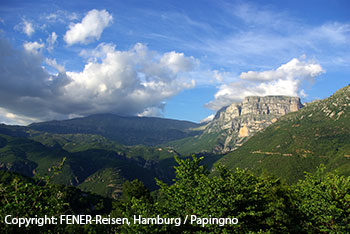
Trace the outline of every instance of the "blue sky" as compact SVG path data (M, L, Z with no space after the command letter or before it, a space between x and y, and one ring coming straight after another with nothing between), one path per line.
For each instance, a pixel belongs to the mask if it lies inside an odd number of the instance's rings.
M199 122L222 107L250 95L281 95L300 96L303 102L328 97L338 89L350 83L350 1L197 1L141 1L137 0L125 1L20 1L1 1L0 8L0 121L9 124L26 124L38 121L69 118L99 113L113 113L123 115L156 116Z

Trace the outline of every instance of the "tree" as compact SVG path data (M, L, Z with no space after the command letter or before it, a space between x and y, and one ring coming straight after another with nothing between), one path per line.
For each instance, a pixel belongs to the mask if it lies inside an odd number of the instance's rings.
M297 186L294 186L296 195L300 198L296 202L298 208L303 215L304 218L303 223L304 227L308 232L317 233L350 233L350 177L339 176L334 173L325 173L325 168L322 164L318 169L315 174L306 173L305 179L298 182Z
M40 178L40 180L29 180L17 175L13 175L5 181L1 181L0 186L0 217L3 223L6 216L11 214L11 217L21 217L25 218L44 217L44 216L51 217L56 216L65 212L67 204L64 200L64 194L57 186L50 184L51 179L57 174L62 167L65 159L57 166L52 166L52 175L44 178ZM42 232L49 232L55 229L56 231L62 227L52 226L54 225L47 225L40 227L37 225L30 225L26 227L20 227L17 225L5 225L1 228L5 233L18 232L31 232L35 233Z
M129 233L142 231L142 233L245 233L254 232L266 233L271 232L275 233L292 232L298 233L300 228L295 217L297 217L297 211L293 206L291 194L289 188L281 183L278 179L264 178L257 177L246 171L237 169L235 172L231 172L223 167L217 167L220 173L220 177L211 177L208 170L204 166L200 165L202 158L197 158L193 156L192 160L188 159L184 160L176 159L178 166L175 167L176 173L176 179L172 185L168 185L158 180L160 187L156 201L154 202L147 201L135 197L131 199L123 215L141 214L147 217L155 217L158 215L164 218L181 218L182 222L181 226L173 225L136 225L128 227ZM189 218L192 214L200 218L238 218L238 224L233 225L205 224L196 221L191 224ZM186 224L183 223L186 218L188 219Z

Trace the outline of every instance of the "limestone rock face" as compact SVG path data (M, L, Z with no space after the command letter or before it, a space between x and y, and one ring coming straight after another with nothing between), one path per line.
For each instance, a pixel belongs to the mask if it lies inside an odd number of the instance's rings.
M207 124L203 134L209 134L220 133L221 143L216 147L215 151L227 152L232 150L241 145L246 140L257 132L265 128L277 120L279 117L291 112L297 111L303 107L298 97L276 96L264 96L266 97L248 96L240 103L234 103L218 111L214 119Z

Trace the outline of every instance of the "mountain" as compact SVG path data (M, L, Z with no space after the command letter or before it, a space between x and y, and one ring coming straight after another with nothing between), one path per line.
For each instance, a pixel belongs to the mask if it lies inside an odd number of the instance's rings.
M112 150L102 149L97 149L93 147L70 152L59 147L49 147L31 139L16 137L0 134L0 169L20 173L30 177L50 175L53 173L51 167L60 163L64 157L66 158L60 174L54 177L53 182L66 185L73 185L78 187L85 191L90 191L104 196L115 197L120 194L122 185L126 180L140 179L149 189L154 190L156 186L154 178L157 177L169 181L166 175L163 171L157 172L153 165L146 165L146 160L138 160L127 157Z
M73 185L85 191L89 191L114 198L121 193L122 184L127 180L139 179L151 190L156 189L155 177L171 184L174 174L175 161L173 157L179 154L171 149L165 147L141 145L142 144L155 144L170 139L196 134L191 128L200 125L190 122L156 118L122 117L108 114L91 116L63 121L54 121L32 124L28 126L13 126L0 124L0 169L10 171L17 172L30 177L48 174L51 166L66 157L66 161L61 174L53 179L56 184ZM212 164L220 157L215 156L206 160ZM120 144L121 142L129 145Z
M54 177L53 182L59 184L76 186L84 191L93 192L97 194L114 198L118 197L122 191L122 184L127 180L139 179L151 191L157 188L155 181L155 177L169 184L172 184L175 174L174 165L177 165L173 156L182 156L173 150L165 147L139 146L124 146L99 135L87 134L56 134L45 132L41 132L23 127L16 126L0 125L0 170L15 172L31 177L49 175L51 172L51 167L60 163L63 158L67 158L59 175ZM205 156L203 163L211 167L222 155L203 154L199 156Z
M189 153L201 151L218 152L223 153L231 151L242 145L242 143L258 132L277 121L278 118L290 112L298 111L299 109L303 107L298 97L276 96L269 96L261 97L251 96L246 98L240 103L234 103L219 110L216 114L213 120L200 128L198 128L204 132L202 134L184 139L168 143L167 145L174 147L179 153Z
M38 123L34 123L28 126L31 129L44 132L63 134L74 134L79 133L100 135L124 145L156 145L175 140L180 139L198 134L198 132L191 130L199 127L200 125L192 122L150 117L126 117L110 114L98 114L85 117L59 121L51 121Z
M295 182L304 177L304 171L314 172L321 163L325 165L328 170L336 170L341 174L350 176L350 86L346 86L327 99L312 102L296 112L290 113L282 117L276 122L252 137L238 149L224 156L218 162L230 168L246 168L258 174L267 172L275 175L291 183Z
M234 103L220 110L212 121L204 125L183 121L156 118L124 117L107 114L61 121L54 121L32 124L27 127L0 125L0 169L18 172L28 176L49 174L51 166L66 157L66 161L61 174L53 181L61 184L77 186L83 190L113 197L120 195L122 183L127 180L140 179L151 191L156 188L154 178L156 177L168 183L174 178L174 156L185 157L187 153L197 152L204 157L203 163L211 166L216 162L223 164L230 168L239 167L249 169L258 174L268 172L292 183L303 177L304 171L314 171L322 162L330 170L337 169L341 174L350 175L350 115L350 89L348 85L327 99L307 104L304 108L299 98L282 96L247 97L240 103ZM213 151L227 153L213 155ZM164 143L156 146L144 146L147 144L152 145ZM178 140L169 142L172 138Z

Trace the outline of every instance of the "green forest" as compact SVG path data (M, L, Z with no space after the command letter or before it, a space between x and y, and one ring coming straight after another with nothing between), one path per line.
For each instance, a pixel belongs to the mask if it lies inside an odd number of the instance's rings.
M194 156L190 159L182 159L176 158L177 166L175 166L176 178L173 184L169 185L157 179L158 190L151 192L138 180L126 181L123 185L123 194L115 200L84 192L72 187L60 186L49 183L59 173L65 161L53 166L51 176L33 179L8 172L1 171L1 205L0 216L3 221L8 214L14 217L36 217L70 215L100 215L111 218L126 218L130 219L130 224L118 225L99 224L83 225L33 225L19 227L14 224L1 226L2 233L130 233L347 233L350 229L350 178L325 171L325 166L320 166L314 174L306 173L305 179L291 185L284 183L279 179L266 175L256 176L248 171L239 169L231 171L223 166L216 166L219 176L212 176L208 169L200 163L202 159ZM182 225L168 224L151 224L145 225L132 223L135 214L144 217L182 218ZM208 224L204 225L198 221L183 223L187 215L194 215L203 218L237 218L238 224Z

